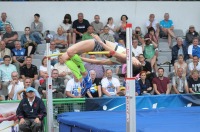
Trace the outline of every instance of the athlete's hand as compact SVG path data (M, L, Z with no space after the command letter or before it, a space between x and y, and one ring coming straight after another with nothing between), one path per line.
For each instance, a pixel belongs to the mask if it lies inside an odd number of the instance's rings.
M91 36L97 41L101 44L102 42L101 38L97 35L92 33Z
M141 64L137 58L133 57L132 56L132 61L135 66L141 66Z

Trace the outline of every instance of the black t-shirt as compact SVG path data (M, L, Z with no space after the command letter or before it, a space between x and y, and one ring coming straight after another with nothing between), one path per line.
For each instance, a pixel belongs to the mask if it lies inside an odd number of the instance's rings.
M100 84L101 86L101 79L95 78L95 79L92 84L92 87L90 88L90 92L93 97L99 97L98 94L97 88ZM86 97L90 97L87 95L86 93Z
M190 89L191 87L193 91L198 93L199 91L200 93L200 79L199 77L197 81L193 80L194 79L190 77L188 80L188 85Z
M37 66L33 65L32 64L30 68L26 68L28 67L25 65L21 67L20 70L21 75L24 75L25 77L34 78L34 75L38 75Z
M142 70L147 72L148 71L152 72L150 71L152 71L151 64L149 62L145 61L145 65L143 67L142 65Z
M87 29L90 25L88 21L88 20L83 19L83 22L81 23L77 20L74 21L73 24L72 28L77 30L77 31L81 33L85 33L87 30Z

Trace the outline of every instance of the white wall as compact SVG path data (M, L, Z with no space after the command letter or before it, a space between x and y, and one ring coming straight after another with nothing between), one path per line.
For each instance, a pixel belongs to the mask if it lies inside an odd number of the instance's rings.
M156 15L156 19L160 21L163 17L164 13L167 12L170 14L170 18L174 21L175 29L183 29L184 33L188 29L189 25L194 25L199 32L200 28L200 20L199 16L200 8L200 2L165 2L161 1L161 2L156 1L144 2L131 1L99 2L89 2L84 1L80 2L0 2L0 12L7 12L8 20L12 22L14 27L16 31L23 31L25 26L29 26L33 20L33 15L38 12L41 16L41 20L44 25L44 30L48 29L56 31L57 27L62 21L65 14L68 13L72 15L72 20L77 19L77 15L80 11L84 13L84 18L89 20L91 23L95 14L99 14L103 23L107 23L107 18L111 16L113 17L116 25L120 22L120 18L122 14L126 14L129 18L129 22L133 23L133 27L141 26L143 31L145 31L145 22L148 18L150 13L154 13Z

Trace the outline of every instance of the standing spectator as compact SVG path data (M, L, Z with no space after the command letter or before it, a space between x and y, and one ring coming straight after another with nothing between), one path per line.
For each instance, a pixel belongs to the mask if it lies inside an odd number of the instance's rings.
M188 47L188 54L190 59L193 59L193 56L198 56L199 59L200 57L200 48L199 44L198 46L199 42L198 38L194 37L196 38L193 38L192 44Z
M21 42L19 41L15 41L15 47L16 48L12 49L13 58L12 56L13 59L12 59L14 63L12 63L16 66L17 70L17 71L20 75L20 67L21 67L26 64L25 63L24 61L25 61L26 54L25 56L26 50L25 49L21 47Z
M115 42L115 40L113 36L114 35L109 34L109 27L107 26L105 26L103 30L103 33L100 34L100 38L103 40L112 41L110 42Z
M111 69L107 69L106 72L106 78L103 78L101 82L102 86L102 91L105 97L106 96L116 96L117 94L120 90L120 83L118 79L113 77L112 75L112 71Z
M190 27L189 25L189 30L186 34L185 43L186 48L187 47L191 44L192 44L194 38L198 38L200 41L200 37L198 32L196 32L195 28L192 24Z
M13 29L11 30L14 30L13 26L10 22L5 19L7 19L7 15L6 12L2 12L1 15L0 28L1 34L3 34L7 31L5 29L6 25L11 25L9 26Z
M164 69L162 68L158 68L158 77L155 77L152 82L153 83L153 87L155 94L159 95L160 94L170 94L171 89L170 86L170 80L166 77L162 76L164 75Z
M10 25L8 23L6 26L5 24L6 32L3 36L2 40L6 43L6 48L9 48L11 50L15 47L14 44L14 40L15 42L18 38L18 36L17 32L13 31L12 30Z
M72 25L73 31L75 34L74 36L73 34L73 44L77 43L76 42L76 41L80 41L82 38L83 33L85 33L86 32L88 27L89 27L90 24L89 24L88 20L84 19L83 13L78 13L78 19L73 22L73 27Z
M32 62L32 58L29 56L27 56L25 60L26 64L27 65L25 65L20 68L21 77L24 81L27 77L32 79L32 86L34 86L37 91L39 86L40 86L38 78L38 75L37 66L33 65Z
M41 44L41 42L43 34L42 35L43 28L43 24L44 23L40 22L39 18L40 20L40 16L37 12L34 16L34 20L31 24L31 32L35 38L36 39L36 43L39 44Z
M20 40L21 42L21 47L22 45L25 49L26 47L26 54L27 56L31 56L35 53L37 45L36 41L32 34L30 34L30 27L25 27L25 34L22 35Z
M95 27L94 28L94 33L100 35L103 31L103 24L104 23L100 22L100 16L99 15L95 15L94 18L95 22L94 20L91 24L91 26Z
M138 46L138 40L137 39L133 39L132 42L132 47L133 45L132 52L133 52L135 57L138 58L139 55L144 53L143 52L142 46Z
M63 31L67 37L68 43L69 44L73 43L72 42L72 24L71 15L70 14L66 14L64 17L64 19L61 25L60 23L60 25L63 29Z
M187 85L187 80L186 76L183 76L183 69L182 68L178 68L177 73L173 78L172 80L172 84L173 90L174 90L176 94L180 94L189 93L188 84Z
M43 119L46 115L46 109L43 101L35 95L34 90L35 92L35 89L31 87L30 87L26 89L26 92L27 98L23 98L20 103L17 109L16 114L19 120L19 127L20 131L31 132L31 131L36 132L41 131L41 127L43 123Z
M133 32L133 39L137 39L138 41L138 45L141 45L145 43L144 40L144 35L142 34L141 29L138 25Z
M10 64L11 58L10 56L6 55L3 57L4 63L5 64L0 65L0 95L2 95L7 96L8 90L7 92L7 88L11 80L12 80L11 75L12 72L17 71L16 67L14 65Z
M6 45L4 41L0 41L0 65L3 64L3 58L6 54L7 55L11 56L11 52L10 49L6 48Z
M109 33L111 36L112 34L115 39L116 42L118 38L116 33L117 27L115 25L112 17L109 17L107 21L107 25L105 25L109 27ZM124 40L124 39L123 38L123 40Z
M182 58L186 61L188 59L189 59L187 48L187 47L183 45L183 39L180 37L178 37L177 40L177 44L172 47L172 64L174 64L174 63L178 58L179 55L183 55L184 58Z
M62 27L58 27L57 32L58 33L53 36L53 41L55 42L56 46L56 48L63 49L67 47L68 47L67 37L66 36L63 32L63 28Z
M101 83L101 79L96 78L96 72L94 70L90 70L89 72L92 80L92 86L88 91L86 95L86 97L92 98L95 97L101 97L102 96Z
M25 88L24 87L23 81L22 83L19 79L19 74L15 71L11 73L12 80L11 81L11 82L8 87L8 95L9 99L13 100L17 100L17 93Z
M82 40L94 39L93 38L91 35L93 32L94 34L94 30L93 26L89 26L87 29L87 32L84 33L82 37Z
M155 33L157 40L159 37L159 29L160 31L159 26L159 22L155 19L155 15L154 14L150 14L149 16L149 20L147 21L146 22L146 26L149 32L150 27L151 29L152 27L155 31Z
M151 90L152 92L152 87L150 81L146 78L147 76L146 77L146 72L144 71L143 70L140 74L140 80L138 81L140 86L140 94L143 95L150 95Z
M118 28L117 29L118 33L119 31L119 38L121 38L125 41L123 42L126 42L126 26L128 18L127 15L122 15L121 18L121 23L120 23Z
M197 56L193 56L193 61L192 62L188 64L188 68L190 72L190 73L194 70L196 70L200 72L200 66L199 57Z
M86 62L88 63L85 64L85 69L86 67L87 71L94 70L96 74L96 78L101 80L104 76L105 70L104 66L102 65L100 65ZM91 54L90 57L90 59L96 59L96 55Z
M200 84L199 71L198 72L195 68L192 72L191 70L191 76L188 80L189 92L194 94L195 93L200 93Z
M169 20L169 13L165 13L164 16L164 20L160 21L160 25L161 29L160 32L161 30L160 35L160 37L165 37L165 35L168 39L168 43L170 48L172 45L172 39L175 38L176 38L176 37L173 31L174 29L174 25L172 20Z

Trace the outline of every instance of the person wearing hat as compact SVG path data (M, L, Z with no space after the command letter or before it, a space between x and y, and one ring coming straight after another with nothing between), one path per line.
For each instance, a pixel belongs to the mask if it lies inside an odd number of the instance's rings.
M40 131L42 125L42 121L43 119L46 115L46 109L43 101L35 95L35 89L31 87L28 87L26 90L26 92L27 98L23 98L20 103L17 109L16 113L17 117L19 120L19 127L20 131L27 132L31 131L36 132Z
M198 32L196 32L194 25L190 25L189 28L188 32L186 33L185 44L187 47L191 44L192 44L194 38L196 38L197 37L200 41L200 37Z

